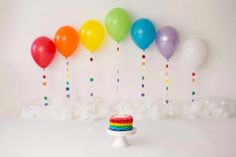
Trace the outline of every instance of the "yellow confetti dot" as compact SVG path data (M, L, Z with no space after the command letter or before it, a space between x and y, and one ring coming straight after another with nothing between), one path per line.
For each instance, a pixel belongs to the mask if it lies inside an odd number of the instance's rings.
M169 79L166 79L163 81L165 85L168 85L170 83Z
M68 78L70 78L70 74L68 73L66 73L65 77Z

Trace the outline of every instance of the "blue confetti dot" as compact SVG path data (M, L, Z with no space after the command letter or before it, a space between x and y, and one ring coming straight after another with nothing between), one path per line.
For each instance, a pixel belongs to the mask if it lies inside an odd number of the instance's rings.
M43 104L46 106L49 104L47 103Z
M164 101L166 102L167 105L169 102L169 100Z
M142 84L141 87L144 88L144 84Z
M69 87L66 87L66 91L69 91Z

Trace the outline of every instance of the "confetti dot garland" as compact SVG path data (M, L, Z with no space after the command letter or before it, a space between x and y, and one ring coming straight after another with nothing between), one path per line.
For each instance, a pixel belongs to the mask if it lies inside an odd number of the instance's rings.
M43 79L43 83L42 84L44 88L45 89L46 89L48 84L47 81L47 77L45 73L45 69L44 68L44 73L42 77ZM46 96L43 96L43 100L44 106L47 106L49 104L48 101L48 96L44 95Z
M170 83L169 78L169 60L167 59L165 66L165 77L164 82L166 93L166 97L165 104L169 104L169 81Z
M195 99L196 95L195 87L196 81L196 72L194 71L193 70L191 76L192 74L192 87L193 87L192 91L191 95L192 93L192 102L194 102L196 98Z
M144 73L144 69L146 65L146 56L147 55L143 54L141 56L141 66L142 70L141 77L141 92L140 96L143 97L145 97L145 82L144 84L145 78ZM143 53L145 52L144 50Z
M70 78L69 63L67 56L66 58L66 73L65 78L66 76L66 82L65 87L66 85L65 89L66 97L69 98L70 98Z
M89 95L90 97L94 97L93 85L95 81L94 75L92 71L91 70L90 78L89 76L90 90ZM92 67L94 63L94 57L92 52L89 60L91 64Z
M116 59L117 65L116 70L117 68L116 72L117 70L116 75L116 84L117 96L119 96L120 82L120 69L119 65L120 51L120 47L118 43L116 50Z

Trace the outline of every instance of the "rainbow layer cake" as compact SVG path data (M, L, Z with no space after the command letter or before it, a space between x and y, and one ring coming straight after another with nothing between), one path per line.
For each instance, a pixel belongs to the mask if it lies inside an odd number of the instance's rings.
M115 131L128 131L133 129L133 117L130 115L114 115L110 117L109 124L109 129Z

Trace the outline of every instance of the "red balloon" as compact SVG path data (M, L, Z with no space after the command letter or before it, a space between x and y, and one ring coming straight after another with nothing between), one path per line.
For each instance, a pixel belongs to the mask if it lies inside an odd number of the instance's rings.
M31 53L34 60L41 68L46 68L51 63L55 56L56 50L55 44L54 43L50 38L43 36L41 37L37 37L39 38L35 39L31 46Z

